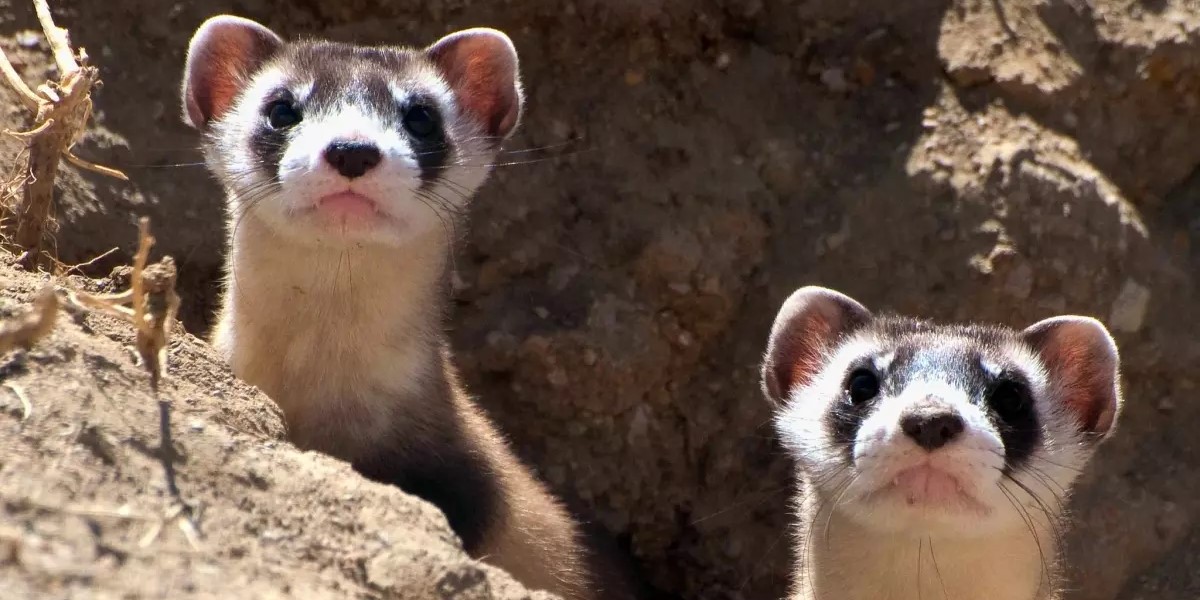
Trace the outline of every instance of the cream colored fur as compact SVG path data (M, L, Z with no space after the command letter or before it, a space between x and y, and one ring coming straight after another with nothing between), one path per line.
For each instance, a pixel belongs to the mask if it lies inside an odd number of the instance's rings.
M907 534L886 534L863 526L828 508L835 500L805 496L802 501L797 547L801 549L791 596L795 600L1058 600L1049 582L1055 581L1055 538L1043 515L1030 511L1036 539L1029 529L1015 529L978 537L918 536Z
M466 395L443 352L441 309L448 250L445 232L432 230L402 250L365 245L340 251L295 242L275 234L252 213L232 223L227 292L212 341L241 378L261 388L283 408L294 443L352 461L389 442L388 437L397 429L419 435L420 429L443 426L438 419L458 419L500 485L500 512L479 553L481 559L507 570L530 588L550 590L572 600L592 598L577 527L563 508L519 461L499 432Z
M450 256L471 195L484 181L497 150L478 122L465 116L449 86L432 63L415 59L389 88L399 105L418 88L436 104L456 153L432 181L422 181L416 152L399 132L360 107L362 88L348 89L334 104L305 111L301 123L289 130L277 173L271 173L249 143L263 119L264 99L295 75L276 57L241 82L240 100L211 124L200 100L189 105L188 120L206 129L208 163L227 190L229 240L224 294L212 341L240 378L262 389L283 409L293 443L349 461L371 460L382 453L419 459L436 456L449 439L460 440L466 453L482 459L484 476L494 478L499 496L476 557L509 571L529 588L550 590L570 600L591 600L594 596L578 528L564 508L518 459L492 423L468 397L453 371L443 330ZM337 225L312 216L322 197L350 189L373 200L379 213L371 227ZM365 175L348 180L329 165L324 150L335 140L367 141L379 149L383 160ZM259 40L277 39L248 20L219 17L202 27L193 42L211 50L247 37L229 32L259 31ZM490 30L470 30L455 37L481 34L508 46L515 75L516 56L506 36ZM205 79L199 78L183 87L186 100L206 99ZM291 92L302 100L314 90L313 80L293 82ZM214 56L189 50L189 64Z

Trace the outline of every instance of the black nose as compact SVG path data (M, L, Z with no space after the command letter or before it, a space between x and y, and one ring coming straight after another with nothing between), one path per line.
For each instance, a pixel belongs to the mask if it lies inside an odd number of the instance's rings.
M324 154L325 160L336 169L342 175L348 178L355 178L361 176L380 163L382 157L378 148L371 143L352 141L339 141L329 145Z
M956 413L946 410L935 411L916 411L907 413L900 418L901 429L920 446L928 451L932 451L944 446L964 431L965 425L961 417Z

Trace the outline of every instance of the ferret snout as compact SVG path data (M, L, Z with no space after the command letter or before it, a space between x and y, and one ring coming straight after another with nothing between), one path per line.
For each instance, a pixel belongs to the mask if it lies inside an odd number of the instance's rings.
M336 140L328 145L324 152L324 160L345 178L352 179L363 176L382 161L382 153L376 145L370 142L355 140Z
M965 429L965 422L958 412L952 408L939 403L923 403L909 408L900 416L899 423L901 430L919 446L929 452L942 448L960 436Z

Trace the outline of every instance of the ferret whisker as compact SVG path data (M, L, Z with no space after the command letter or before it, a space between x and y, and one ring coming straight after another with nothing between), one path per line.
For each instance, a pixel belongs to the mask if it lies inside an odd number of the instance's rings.
M833 514L835 513L845 494L853 485L859 476L856 472L845 485L844 485L834 501L828 515L823 533L825 543L828 544L828 537Z
M534 164L551 161L559 157L546 157L542 158L493 163L472 164L468 163L428 167L431 170L472 169L480 169L489 171L496 168Z
M807 529L804 534L804 538L801 542L804 549L804 555L808 555L816 545L815 527L824 512L827 520L826 532L828 529L828 523L831 519L836 509L835 504L830 500L834 495L839 494L852 484L856 475L852 475L851 477L835 486L831 494L827 495L819 495L813 518L808 523ZM850 465L844 465L834 476L849 469ZM815 483L809 482L810 489Z
M781 539L789 533L786 529L778 534L772 542L760 556L760 561L757 561L759 566L744 577L739 585L739 590L744 590L755 575L757 575L762 566L763 561L761 559L767 557L775 548Z
M454 202L442 195L438 190L430 189L426 192L434 195L444 202L448 210L452 210L454 214L461 216L468 214L468 209L467 202L468 198L463 191L456 189L452 186L446 184L445 191L457 196L460 202Z
M208 163L202 162L173 163L165 164L133 164L121 165L118 167L122 170L151 169L164 169L173 168L196 167L206 167Z
M461 159L483 158L492 159L509 155L524 155L542 152L547 152L554 149L573 145L571 142L565 143L511 150L501 150L495 157L485 153L471 154L461 154L457 157ZM545 159L574 156L595 150L599 148L585 148L581 147L563 152L556 152L544 156Z
M1042 572L1041 573L1042 577L1048 579L1050 575L1049 567L1040 536L1037 529L1033 515L1029 513L1028 508L1016 498L1015 493L1001 485L1001 489L1010 497L1014 507L1018 510L1026 524L1032 538L1037 548L1041 565Z
M1059 502L1063 501L1068 493L1068 490L1056 481L1048 474L1043 470L1031 464L1025 465L1024 469L1048 490Z
M449 179L443 179L438 181L459 196L459 198L465 202L471 197L471 192L463 184Z
M942 590L944 600L949 600L949 595L935 554L932 536L927 537L929 544L931 557L935 571L938 577L939 583Z
M1048 465L1070 471L1078 475L1084 473L1084 470L1080 468L1062 464L1040 455L1036 454L1033 454L1026 458L1032 461L1039 461ZM1003 459L1005 456L1003 452L993 449L989 449L989 451Z
M348 247L343 249L342 256L340 259L346 261L347 277L347 291L353 306L356 294L354 283L353 262L350 253L353 251Z
M461 208L434 190L424 190L418 193L437 203L438 205L446 214L461 217L467 215L465 206Z
M435 202L423 193L418 193L413 196L431 211L439 221L446 235L447 245L452 247L456 234L455 228L451 219L447 219L445 215L435 206Z
M771 499L782 493L786 492L790 489L790 484L786 484L763 490L756 491L752 497L737 501L730 505L708 515L694 519L690 524L694 526L712 519L726 514L730 512L749 505L749 508L756 506L767 500Z
M921 574L924 543L924 539L919 538L918 541L917 564L916 585L918 600L923 600L923 591Z
M811 480L811 484L821 488L827 487L836 478L851 469L851 465L846 464L830 470L824 473L816 473L817 476Z
M1035 491L1025 484L1011 475L1006 473L1004 477L1024 491L1036 504L1038 509L1042 511L1048 519L1048 523L1053 523L1053 515L1057 512L1045 503L1045 502ZM1052 493L1058 503L1061 504L1062 498Z

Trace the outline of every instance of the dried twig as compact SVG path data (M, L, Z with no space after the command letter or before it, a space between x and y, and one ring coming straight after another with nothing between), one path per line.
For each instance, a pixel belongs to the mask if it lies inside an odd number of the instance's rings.
M12 65L3 49L0 47L0 68L10 86L17 92L23 104L30 110L36 110L42 99L30 89L20 76Z
M18 398L22 405L22 422L28 419L32 413L32 404L22 388L16 384L12 383L6 383L2 386L12 391L14 395Z
M86 62L86 55L81 54L79 62L76 61L75 53L71 48L67 30L55 25L47 0L33 0L34 7L39 21L50 45L59 71L63 75L69 75L80 70L80 63Z
M52 285L47 285L34 300L31 310L20 316L7 320L0 324L0 353L4 353L14 348L19 347L28 350L39 340L50 333L55 324L58 310L58 298Z
M191 543L196 534L195 524L190 521L191 510L182 499L173 465L177 457L172 439L170 423L171 401L159 397L159 384L166 368L167 348L181 302L175 290L177 271L172 257L166 255L158 263L147 265L151 248L155 242L150 232L150 219L143 216L139 221L139 242L132 269L130 289L116 294L99 295L69 290L65 292L67 300L72 305L109 314L133 324L136 334L136 347L138 355L150 376L151 390L158 402L160 415L160 444L159 457L162 462L169 492L179 503L189 522L180 524ZM149 543L159 534L156 529L143 540Z
M78 157L70 151L65 151L63 155L70 163L80 168L118 179L127 180L127 178L121 171L97 164Z
M100 295L71 290L65 291L68 301L77 306L111 315L131 323L135 327L137 352L150 375L152 392L157 393L162 374L166 367L166 350L181 301L175 289L177 271L172 257L167 256L155 264L147 265L150 249L155 242L149 231L150 221L144 216L139 222L139 246L135 257L129 290L115 294Z
M31 498L20 498L10 501L18 506L27 507L41 511L59 513L67 515L94 518L110 518L135 521L156 522L160 517L145 515L134 513L128 505L123 505L115 509L104 507L84 507L50 504Z
M41 85L34 92L22 80L4 53L0 51L0 70L28 108L35 111L34 126L29 132L9 133L27 140L29 152L18 159L16 170L23 175L10 178L9 189L0 191L0 197L22 196L11 211L16 217L15 229L9 240L21 254L19 262L27 268L35 268L42 252L41 247L52 212L55 177L62 158L77 166L123 180L128 179L122 172L79 159L72 154L72 149L84 133L92 112L91 91L100 84L98 68L89 65L86 51L72 51L67 31L54 24L47 0L34 0L35 9L51 49L60 74L59 80Z
M66 276L71 274L91 265L104 258L118 251L120 247L113 247L101 254L87 261L74 265L62 265L63 269L60 274L62 276Z

